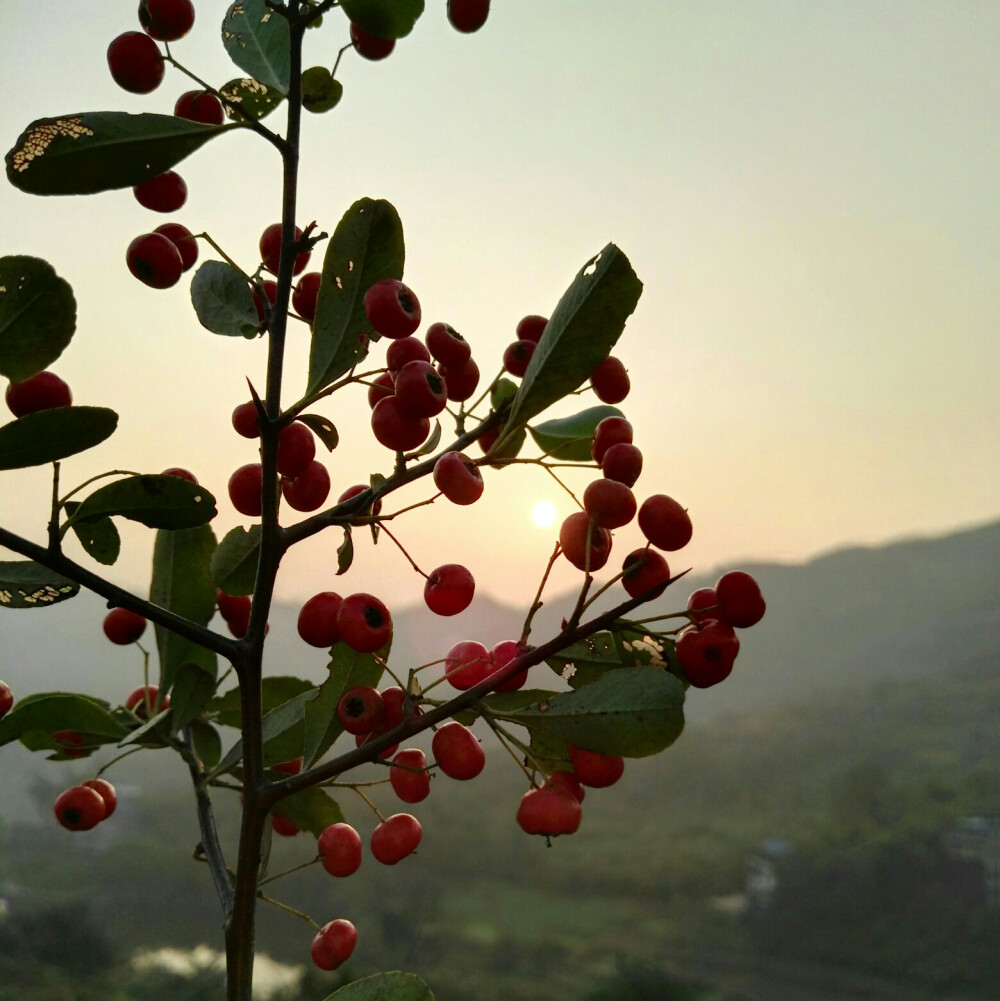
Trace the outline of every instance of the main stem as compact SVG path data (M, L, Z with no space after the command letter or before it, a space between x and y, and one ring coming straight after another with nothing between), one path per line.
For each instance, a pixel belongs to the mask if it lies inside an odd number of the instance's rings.
M278 426L274 423L280 415L285 336L294 262L298 253L295 237L298 168L301 116L301 55L304 27L295 2L279 12L288 18L290 29L290 61L287 130L283 145L282 244L275 299L269 325L268 364L264 405L267 419L261 421L263 481L261 545L249 628L242 647L243 657L233 662L240 682L242 721L244 799L232 909L225 926L227 966L227 1001L252 1001L255 948L255 927L264 829L268 819L269 784L264 769L261 687L264 640L277 572L287 544L278 522L277 466Z

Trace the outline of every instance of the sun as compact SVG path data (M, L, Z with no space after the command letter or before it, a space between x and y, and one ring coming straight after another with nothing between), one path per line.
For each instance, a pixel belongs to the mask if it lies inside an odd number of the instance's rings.
M557 510L554 504L549 501L544 500L536 503L531 510L531 517L532 521L537 527L544 528L550 527L555 523L557 516Z

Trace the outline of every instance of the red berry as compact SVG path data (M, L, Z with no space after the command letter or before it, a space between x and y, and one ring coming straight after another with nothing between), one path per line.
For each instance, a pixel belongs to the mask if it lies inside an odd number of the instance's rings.
M60 377L49 371L43 371L21 382L10 384L6 391L5 400L10 411L17 417L47 409L58 407L70 406L72 402L72 395L68 386Z
M614 416L603 419L597 426L592 444L591 454L595 462L602 463L605 454L613 445L621 443L631 444L633 439L633 428L629 421L622 417Z
M395 395L399 408L403 413L413 417L432 417L444 410L448 397L445 383L439 372L427 361L415 360L407 363L399 371L395 378Z
M299 757L290 760L277 763L272 766L274 771L284 774L295 775L300 773L303 765L303 759Z
M183 93L177 100L174 110L174 116L204 124L217 126L223 124L225 117L222 104L214 94L204 90L194 90Z
M195 11L192 0L141 0L139 10L139 20L146 32L153 38L164 41L176 41L188 33L193 25L195 17Z
M100 778L83 781L82 785L95 791L100 795L104 803L105 809L104 815L102 819L107 819L115 812L117 804L117 796L115 788L109 781Z
M376 403L371 416L371 426L376 439L385 447L397 452L407 452L417 448L426 440L430 431L429 418L410 415L403 410L396 396L389 396Z
M391 686L380 693L386 710L381 732L387 732L402 723L404 718L405 694L402 689L397 686Z
M485 754L481 745L470 729L458 722L452 721L443 725L436 731L432 740L432 751L437 766L449 777L458 780L469 780L480 774L485 764Z
M291 821L283 815L273 812L270 818L273 831L277 834L284 837L291 837L300 833L300 829Z
M698 688L710 687L724 680L729 676L739 649L739 641L733 629L729 624L716 619L708 619L681 632L676 643L676 653L685 676L691 685Z
M112 77L119 86L132 93L144 94L155 90L161 82L165 71L164 60L157 45L147 34L137 31L129 31L118 36L110 44L107 51L107 60Z
M249 439L259 438L261 433L258 421L257 407L252 400L237 406L232 413L232 424L234 428L240 435Z
M87 754L87 749L83 747L84 739L80 733L72 730L60 730L52 733L52 738L58 746L63 756L71 758L81 757Z
M394 395L394 380L392 374L387 371L377 377L369 387L367 395L368 404L372 409L383 399L390 397Z
M269 279L264 279L260 282L266 298L269 304L273 307L276 298L277 290L277 283ZM263 300L262 300L256 287L252 289L252 299L256 312L258 323L263 323L265 319L265 309Z
M675 551L681 549L690 541L693 529L691 521L686 510L673 498L657 493L645 499L638 512L638 522L643 535L656 547L666 551Z
M183 271L187 271L196 263L199 254L197 241L193 234L184 225L174 222L167 222L155 228L153 232L167 237L174 244L181 256Z
M171 467L162 471L161 475L170 475L197 484L198 480L190 471L181 467Z
M134 689L125 700L125 708L133 711L139 719L146 719L169 707L170 701L169 696L164 696L160 701L159 696L159 687L155 685L151 685Z
M243 515L254 517L260 516L262 512L262 467L260 463L251 463L241 467L232 474L228 482L228 490L231 502L236 510Z
M14 702L14 698L11 688L5 683L0 680L0 719L11 709Z
M568 793L574 797L578 802L582 803L586 795L585 790L578 777L573 771L558 770L549 774L547 780L546 785L554 789Z
M461 369L471 357L471 347L462 335L447 323L437 322L428 327L424 340L428 350L435 360L446 366L450 366Z
M570 792L554 787L542 787L529 790L522 798L516 814L516 821L526 833L553 836L574 833L579 827L582 816L582 810L579 800Z
M445 452L436 462L433 471L434 484L449 500L456 504L467 505L475 502L482 494L484 487L484 481L477 465L462 452Z
M657 551L645 548L635 550L628 554L623 562L622 584L627 593L632 597L647 595L649 600L662 594L670 578L670 571L666 560Z
M331 484L328 470L320 461L313 459L299 475L293 478L283 478L281 482L282 495L288 504L295 510L306 512L318 509L326 500L329 494Z
M686 607L689 612L699 612L690 617L696 622L700 622L709 619L717 619L721 617L721 613L718 607L718 599L714 588L704 587L696 590L689 596Z
M424 599L427 606L434 613L443 616L450 616L460 613L469 606L474 596L475 584L473 576L466 567L456 564L446 564L437 568L428 576L424 589Z
M430 791L430 777L426 770L426 758L422 749L410 748L398 752L393 759L393 764L389 770L390 783L399 799L408 803L420 802L428 796Z
M309 428L300 422L294 421L281 430L278 443L277 466L278 472L284 476L294 478L302 473L313 460L316 452L315 439Z
M371 851L376 860L386 865L393 865L416 850L422 836L422 829L418 820L410 814L395 814L378 824L371 835L370 844Z
M409 336L390 341L386 351L386 363L390 374L394 380L403 367L412 361L430 362L430 354L423 342L414 336Z
M183 259L177 247L171 239L161 233L154 233L139 235L130 243L126 253L126 262L131 274L147 285L156 289L170 288L178 282L184 269Z
M413 334L419 325L421 317L421 309L416 296L405 284L395 279L383 279L370 287L365 294L363 302L367 319L373 330L382 336L394 339L402 338Z
M356 593L345 598L337 614L337 625L343 641L354 650L361 652L374 652L382 648L390 639L392 632L392 621L388 609L378 598L366 593Z
M591 572L601 569L606 563L610 554L612 543L610 532L606 529L591 525L587 512L577 512L570 515L563 521L559 534L559 541L564 555L571 564L579 569ZM590 534L589 561L588 566L588 530Z
M385 705L379 692L370 686L357 686L344 693L338 704L337 710L338 720L345 731L354 735L366 735L377 729L384 721L385 713Z
M395 40L381 38L365 32L352 22L350 30L351 41L357 53L367 59L374 61L384 59L394 50Z
M489 11L490 0L448 0L447 11L448 20L456 30L465 33L471 33L477 31L486 21Z
M488 650L478 641L459 641L449 651L445 660L445 672L447 679L452 686L460 690L467 690L486 678L492 671L493 667Z
M318 295L322 280L322 274L318 272L308 272L300 277L291 298L292 307L298 315L311 322L315 317Z
M359 833L348 823L337 823L326 827L318 838L318 851L323 857L322 867L333 876L344 877L351 875L360 867L362 859L362 843Z
M229 595L217 589L216 600L220 615L228 622L235 622L249 621L251 606L251 596L235 596Z
M356 484L346 489L338 498L338 505L371 489L367 484ZM380 497L374 504L356 511L355 514L360 517L377 517L381 511L382 507L382 501Z
M629 487L615 480L607 479L599 479L590 483L585 490L583 497L585 511L598 527L609 529L620 528L632 521L636 513L636 502L633 494Z
M281 223L275 223L266 228L259 241L259 249L264 267L275 275L278 273L281 245L282 227ZM306 251L300 253L296 256L293 268L293 273L298 274L304 270L310 257L310 252ZM294 233L294 238L297 242L302 236L302 230L296 226Z
M301 638L310 645L321 648L329 648L339 641L340 635L337 626L337 614L342 602L341 596L337 592L320 592L307 600L300 610L297 621L297 630Z
M525 651L517 641L509 640L496 644L489 652L492 665L491 677L495 674L512 660ZM527 670L522 670L497 685L494 690L498 692L513 691L518 690L523 687L527 679Z
M591 384L597 397L605 403L616 404L624 400L630 391L630 381L623 363L618 359L610 356L591 373Z
M322 970L331 971L336 969L350 957L354 950L357 940L357 932L354 924L345 919L337 919L324 925L316 935L310 947L310 955L315 965Z
M92 788L81 785L64 791L55 801L54 812L59 824L71 831L79 831L92 829L105 818L106 812L105 802L101 795Z
M144 617L125 608L120 607L111 610L106 616L103 622L103 627L105 634L110 641L119 645L127 645L137 641L144 633L147 621Z
M620 482L629 487L633 486L641 473L643 459L641 451L633 444L621 442L607 448L600 463L603 474L607 479Z
M535 314L524 316L518 323L515 332L517 339L530 341L537 344L540 340L548 322L547 318Z
M164 213L176 211L184 205L187 197L187 187L182 177L174 171L168 170L141 183L132 189L137 201L144 207L151 210Z
M442 364L439 367L441 374L444 378L449 399L456 402L465 402L473 396L479 383L480 373L478 366L471 356L463 365L454 367Z
M570 746L570 755L575 775L583 785L595 788L602 788L615 784L624 772L624 758L607 755Z
M527 340L518 340L508 345L503 356L503 367L510 374L518 378L523 377L525 373L536 346L534 342Z
M759 622L765 613L766 605L757 581L748 573L741 571L731 571L721 576L714 586L722 618L731 625L738 628L747 628Z

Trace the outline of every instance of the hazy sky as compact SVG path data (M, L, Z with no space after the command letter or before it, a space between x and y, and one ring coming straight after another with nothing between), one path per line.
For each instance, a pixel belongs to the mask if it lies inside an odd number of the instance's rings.
M994 386L1000 358L1000 72L996 58L1000 4L957 0L882 2L495 0L488 24L474 36L459 35L446 24L443 0L432 0L414 32L381 64L344 56L342 106L305 122L300 220L331 229L359 196L388 197L400 211L407 240L406 279L420 297L427 322L445 319L469 338L484 374L492 375L521 315L549 312L584 261L611 240L625 251L646 288L616 352L630 369L634 391L624 405L647 463L636 496L667 492L690 508L696 534L671 567L733 567L748 559L800 560L836 546L953 529L1000 515L999 409ZM76 402L110 406L121 413L121 429L105 446L63 464L66 484L105 469L191 468L220 499L219 534L243 520L228 506L229 472L257 456L228 423L231 409L246 398L245 377L263 384L264 343L214 337L198 325L188 302L187 279L170 291L147 290L126 271L123 252L132 238L164 222L121 190L87 198L33 198L0 185L1 253L44 256L75 288L79 306L78 336L53 368L71 383ZM117 89L106 68L105 47L119 32L136 29L135 0L82 4L38 0L6 9L0 45L3 150L36 117L103 109L168 113L188 82L173 70L155 93L141 98ZM467 561L483 590L509 601L529 600L555 538L528 518L533 503L550 498L567 515L572 503L541 471L489 472L483 501L461 510L442 501L394 527L423 567ZM250 271L261 230L279 217L279 164L271 148L247 134L221 138L178 167L190 187L188 204L171 218L211 235ZM372 590L397 603L419 600L422 583L389 544L360 545L357 565L345 579L333 578L338 536L330 534L290 559L279 581L280 596L302 599L320 589ZM392 464L371 438L361 391L319 406L341 429L343 444L328 460L336 491ZM218 85L235 76L218 39L226 3L198 1L195 31L172 48L176 57ZM46 516L48 473L0 473L0 523L41 539ZM127 533L128 552L110 574L132 587L145 588L151 539L144 530ZM332 64L347 22L336 13L310 38L306 64ZM303 386L308 344L298 324L286 369L289 401ZM641 540L635 526L619 532L610 567Z

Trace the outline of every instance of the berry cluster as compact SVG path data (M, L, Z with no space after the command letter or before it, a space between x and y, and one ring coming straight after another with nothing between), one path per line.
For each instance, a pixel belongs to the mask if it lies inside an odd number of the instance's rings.
M61 793L54 803L54 813L60 825L71 831L82 831L91 829L114 814L117 804L116 788L109 782L100 778L88 780Z

